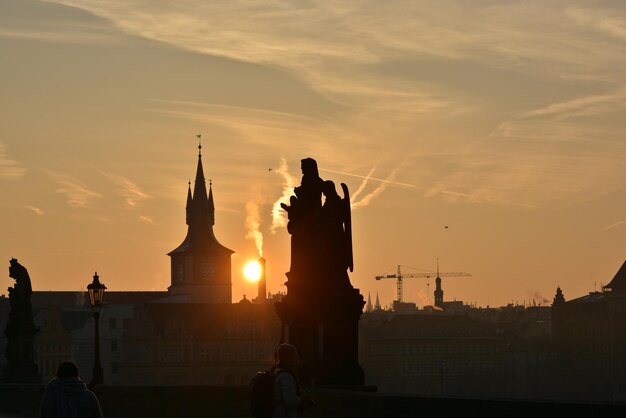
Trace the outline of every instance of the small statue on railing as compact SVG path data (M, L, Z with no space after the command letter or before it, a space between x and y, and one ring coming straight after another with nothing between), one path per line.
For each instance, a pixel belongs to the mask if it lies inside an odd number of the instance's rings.
M30 383L39 381L37 366L34 361L34 338L37 331L33 319L31 298L32 294L31 281L27 269L19 263L17 259L10 259L9 277L15 280L14 286L8 288L10 307L8 319L4 333L7 338L7 344L5 353L7 361L3 373L5 381L13 383Z
M8 292L11 306L11 313L19 317L32 318L32 307L31 300L32 290L31 281L27 269L19 263L17 259L13 258L10 261L9 276L15 280L15 285L8 288Z

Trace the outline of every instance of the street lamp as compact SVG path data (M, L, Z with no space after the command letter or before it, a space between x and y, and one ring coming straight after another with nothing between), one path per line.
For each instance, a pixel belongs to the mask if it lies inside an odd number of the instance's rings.
M99 318L106 286L99 281L99 277L96 272L93 277L93 282L88 285L87 287L90 303L94 317L95 323L95 357L92 380L92 384L103 384L103 370L100 361L99 332Z

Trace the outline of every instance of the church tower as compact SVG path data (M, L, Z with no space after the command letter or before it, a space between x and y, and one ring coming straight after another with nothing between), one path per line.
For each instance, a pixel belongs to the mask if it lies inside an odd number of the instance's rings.
M441 284L442 280L438 274L435 280L436 288L434 292L434 303L436 307L443 308L443 295L444 293L442 289Z
M213 227L215 223L215 209L211 182L207 193L202 162L201 143L199 149L196 175L192 195L191 182L188 186L186 210L186 222L188 229L185 239L179 246L168 254L171 259L171 286L167 289L171 296L182 296L182 301L188 302L232 304L231 264L231 255L235 252L220 244L214 234Z
M437 258L437 273L436 277L435 282L436 287L434 293L434 305L439 308L443 308L443 297L444 293L441 284L442 282L439 271L439 262Z

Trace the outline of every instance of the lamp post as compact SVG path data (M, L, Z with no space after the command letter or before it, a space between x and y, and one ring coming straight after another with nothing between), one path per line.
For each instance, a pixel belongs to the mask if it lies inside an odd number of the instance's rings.
M92 380L91 384L103 384L103 370L100 361L99 332L99 318L106 286L99 281L99 277L96 272L93 277L93 282L88 285L87 287L90 303L94 317L95 323L95 356Z

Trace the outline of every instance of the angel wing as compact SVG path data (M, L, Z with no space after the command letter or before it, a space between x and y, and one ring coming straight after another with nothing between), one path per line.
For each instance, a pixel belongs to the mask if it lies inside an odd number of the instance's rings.
M347 186L345 183L341 183L342 191L343 189L344 198L342 199L343 207L344 230L344 236L346 252L347 267L349 268L350 272L353 272L354 267L353 258L352 232L351 221L351 205L349 191Z

